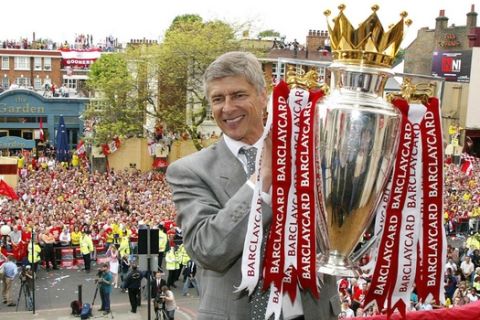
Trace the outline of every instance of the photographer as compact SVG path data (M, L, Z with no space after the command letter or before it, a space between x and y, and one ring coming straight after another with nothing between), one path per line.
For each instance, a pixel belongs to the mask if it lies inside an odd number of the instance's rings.
M138 303L137 298L140 291L140 289L142 277L141 273L138 271L137 266L134 262L132 265L132 270L126 277L124 285L128 290L129 299L131 307L131 311L132 313L136 313Z
M32 270L30 265L26 265L22 270L20 276L21 281L23 286L24 286L25 294L26 298L27 308L29 311L33 309L33 304L32 293L34 289L34 275L33 270Z
M176 303L175 298L172 291L170 291L168 287L165 284L161 289L162 293L159 298L162 300L165 305L165 309L169 318L169 320L174 320L174 317L175 311L177 307Z
M110 313L110 296L112 289L112 275L109 270L109 264L107 263L102 264L98 274L99 278L96 281L99 288L101 300L101 308L97 311L104 311L103 314L105 315Z

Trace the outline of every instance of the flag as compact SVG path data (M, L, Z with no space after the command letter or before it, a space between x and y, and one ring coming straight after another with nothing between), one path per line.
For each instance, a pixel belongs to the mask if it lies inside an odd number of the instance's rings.
M44 142L44 138L43 123L43 117L40 117L40 121L39 126L40 136L39 138L41 142Z
M62 162L70 160L68 159L68 155L69 151L68 138L66 127L65 125L63 116L61 114L59 121L58 130L57 128L56 145L55 144L56 152L56 160Z
M464 161L461 167L461 171L465 173L467 175L471 175L473 170L473 166L471 161Z
M120 148L121 142L119 137L115 137L114 139L115 145L118 150L119 146Z
M108 144L103 144L101 145L103 154L106 156L109 154L110 154L110 148Z
M112 141L108 144L109 150L110 153L114 153L117 149L117 142L116 144L115 140Z
M0 195L4 195L8 197L13 200L18 200L19 198L19 197L11 186L6 183L3 179L0 179Z
M152 168L155 169L160 169L168 167L168 163L166 159L164 158L157 157L152 164Z
M85 156L86 151L84 143L83 139L82 141L81 139L77 145L76 152L79 157L81 157Z

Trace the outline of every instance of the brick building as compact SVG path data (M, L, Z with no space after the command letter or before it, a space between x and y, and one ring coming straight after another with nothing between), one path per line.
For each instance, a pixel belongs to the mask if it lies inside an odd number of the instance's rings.
M12 84L19 87L33 89L37 91L43 90L45 83L55 83L58 87L62 82L61 62L62 58L61 52L57 50L33 50L17 48L0 48L1 65L0 68L1 85L3 89L8 89Z
M454 24L448 25L449 20L446 14L445 10L440 10L439 15L436 19L435 29L431 29L425 27L418 30L417 38L412 42L405 52L405 72L415 74L432 75L432 52L454 51L471 50L472 47L480 45L480 29L477 25L477 14L474 5L471 5L471 11L466 14L466 25L458 26Z
M448 143L460 143L460 151L466 136L470 137L474 142L474 152L480 156L480 92L470 89L480 87L480 29L477 25L477 13L473 4L469 11L466 15L466 25L450 24L445 10L440 10L439 15L436 19L435 29L423 28L418 31L417 37L405 51L405 59L404 68L405 73L440 76L444 78L443 93L441 97L443 122L443 127L448 128L452 126L464 128L460 133L459 138L455 135L449 136L445 129L445 138Z

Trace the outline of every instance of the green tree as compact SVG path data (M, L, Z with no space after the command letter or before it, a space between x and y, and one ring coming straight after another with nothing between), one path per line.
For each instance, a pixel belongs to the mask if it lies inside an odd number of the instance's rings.
M116 136L128 136L141 135L143 131L144 109L139 103L137 94L132 94L137 86L134 78L128 67L128 63L125 54L120 53L104 54L91 66L87 83L87 87L91 90L95 92L95 98L91 100L83 115L85 120L93 120L95 123L95 135L91 138L93 143L98 144L109 142Z
M198 150L202 147L196 138L198 126L202 123L207 113L207 103L203 95L202 76L205 70L214 59L223 53L234 50L239 50L240 44L235 36L236 32L234 27L222 21L217 20L204 22L198 15L183 15L175 18L173 23L167 31L163 42L160 47L160 53L158 57L159 75L157 105L156 115L172 129L178 131L188 131L193 139ZM187 104L193 110L187 117L185 110Z
M262 38L267 37L280 37L280 33L271 29L267 29L269 30L266 30L259 32L258 37Z
M217 57L226 52L240 49L240 43L235 34L244 27L236 27L225 22L217 20L204 22L199 15L186 14L175 18L167 31L161 44L132 44L124 52L104 55L93 64L89 72L88 88L97 93L96 97L89 105L84 114L84 119L95 119L95 143L109 142L116 135L123 136L142 135L146 117L153 117L167 129L177 132L189 132L197 148L202 148L196 134L199 126L204 120L207 114L207 102L203 95L202 76L208 65ZM192 112L187 113L187 105Z

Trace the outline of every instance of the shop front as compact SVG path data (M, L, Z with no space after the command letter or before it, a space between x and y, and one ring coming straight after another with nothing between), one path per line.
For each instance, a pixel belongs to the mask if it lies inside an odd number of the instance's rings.
M44 97L33 91L22 89L6 90L0 94L0 138L5 137L11 137L6 141L19 142L14 137L22 138L22 141L30 146L33 144L36 148L39 144L45 146L54 145L56 133L60 116L63 115L67 131L69 148L73 148L76 145L83 131L83 122L79 119L89 100L85 98L74 98Z

